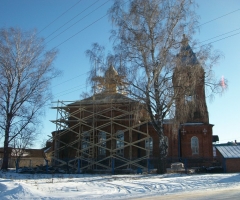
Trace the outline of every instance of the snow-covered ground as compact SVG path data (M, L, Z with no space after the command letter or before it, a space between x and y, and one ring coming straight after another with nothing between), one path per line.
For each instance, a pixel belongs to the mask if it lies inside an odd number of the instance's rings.
M73 199L92 199L126 199L165 195L169 194L202 190L215 190L236 187L240 187L240 173L230 174L208 174L196 175L176 174L154 175L100 175L78 174L18 174L13 171L7 172L0 172L0 199Z

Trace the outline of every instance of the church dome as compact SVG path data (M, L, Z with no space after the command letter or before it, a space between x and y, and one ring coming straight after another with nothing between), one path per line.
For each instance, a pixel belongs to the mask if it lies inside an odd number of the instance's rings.
M115 68L111 65L105 73L105 78L116 78L114 77L118 75L118 73Z

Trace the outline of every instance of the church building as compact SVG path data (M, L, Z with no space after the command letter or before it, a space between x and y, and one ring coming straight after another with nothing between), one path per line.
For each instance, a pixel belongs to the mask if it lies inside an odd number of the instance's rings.
M157 159L159 156L159 146L161 143L143 103L132 99L117 90L117 86L124 84L123 79L118 73L113 66L110 66L106 72L104 77L100 77L100 82L105 85L105 89L101 93L97 93L90 97L79 101L71 102L58 101L56 106L52 108L57 110L57 119L52 121L56 126L56 131L52 132L52 142L51 164L70 168L76 172L100 171L121 172L133 171L139 169L143 171L148 171L157 167ZM213 159L212 134L212 129L213 125L209 123L208 113L205 99L204 76L204 70L199 64L195 55L188 43L185 37L182 42L182 46L178 55L180 62L173 75L173 85L178 84L178 73L191 70L191 65L199 67L198 74L201 78L199 82L192 90L187 93L183 93L181 98L176 99L176 112L175 117L181 119L181 108L188 104L191 108L191 102L194 97L197 101L184 121L179 120L179 124L173 124L173 120L169 119L164 120L164 133L168 145L167 158L168 168L172 162L183 162L189 167L211 166Z

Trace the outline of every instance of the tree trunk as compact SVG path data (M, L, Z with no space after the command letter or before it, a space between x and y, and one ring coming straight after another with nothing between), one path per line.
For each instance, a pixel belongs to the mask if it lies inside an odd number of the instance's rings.
M164 148L160 146L161 144L160 142L159 147L159 155L158 159L157 172L159 174L164 174L166 173L167 161L165 153L163 149Z
M163 133L163 129L161 129L162 131L162 136L159 137L159 155L158 159L157 172L158 174L162 174L166 173L167 161L167 157L168 145Z
M157 172L159 174L165 174L166 172L167 161L166 158L162 158L160 155L158 159Z
M8 127L10 127L8 122L11 120L7 119L7 122L8 126L7 124L5 132L4 145L4 150L3 157L3 161L1 169L7 170L8 168L9 152L9 147L8 149L9 143L9 134L10 130L9 132L10 128Z
M7 170L8 168L9 153L8 150L8 142L9 134L5 134L4 149L3 157L3 161L1 169L3 169Z
M19 165L20 158L18 156L17 159L15 161L16 172L18 173Z

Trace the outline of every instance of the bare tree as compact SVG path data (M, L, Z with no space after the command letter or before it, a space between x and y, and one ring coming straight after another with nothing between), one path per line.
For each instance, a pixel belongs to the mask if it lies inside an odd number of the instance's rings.
M178 123L186 121L190 116L193 120L192 111L196 110L201 114L207 111L205 104L200 102L198 97L192 98L190 103L179 103L186 100L185 96L194 97L194 92L199 88L203 90L205 86L210 86L211 92L221 92L220 82L213 78L212 68L219 58L219 53L213 53L210 45L200 47L197 53L194 53L188 43L197 29L197 16L194 11L196 7L195 3L191 0L133 0L126 4L121 4L119 0L115 0L114 4L109 12L112 21L116 28L112 33L113 35L116 53L123 55L124 60L130 86L130 94L139 99L146 104L148 112L154 127L159 137L160 158L161 164L159 170L160 173L164 172L164 160L167 154L167 144L163 129L163 120L172 117L176 114L175 119ZM197 45L193 43L193 47ZM205 95L205 91L201 92Z
M121 77L123 80L126 75L126 68L121 66L125 66L125 59L122 58L121 54L112 54L110 51L106 56L105 51L105 47L97 43L92 44L92 49L90 49L86 51L86 55L89 59L92 66L92 67L89 73L89 77L87 80L87 84L91 84L92 88L92 92L95 93L101 92L106 88L103 88L103 83L104 79L102 76L106 71L109 67L111 65L112 65L117 68L118 73ZM86 96L83 93L82 97Z
M33 131L31 128L29 133L26 129L25 131L20 133L14 138L10 144L11 145L13 149L12 148L11 156L14 156L15 160L15 165L17 170L19 167L19 163L21 159L24 155L26 153L25 150L31 146L32 146L34 141L35 141L38 134L37 135L37 131Z
M206 105L198 100L201 99L194 95L194 91L199 88L204 90L201 92L205 94L204 87L209 85L210 93L222 92L220 81L216 80L213 75L212 67L216 64L220 56L219 52L213 52L211 46L207 45L196 48L198 43L194 41L191 48L189 43L198 27L198 17L195 13L196 4L191 0L131 0L125 3L119 0L115 0L113 5L109 11L109 15L112 22L116 27L112 32L114 54L105 58L114 60L116 69L120 69L126 77L129 83L127 88L129 95L137 99L145 104L155 130L159 137L159 157L160 163L158 171L162 174L165 170L164 165L168 147L166 138L163 129L164 119L169 118L175 119L175 125L183 122L190 118L194 118L192 110L196 110L202 115L206 110ZM93 49L88 52L91 61L97 60L96 44ZM187 98L192 97L190 102L185 103ZM196 53L191 50L195 47Z
M31 138L35 134L39 124L41 123L40 118L44 113L44 107L52 97L49 88L51 80L56 77L59 73L53 66L52 63L56 56L56 50L45 51L43 40L44 39L38 38L35 31L28 32L24 32L17 28L0 29L0 113L1 111L0 120L0 126L1 132L4 136L4 155L2 169L8 169L8 147L15 141L20 138L25 140L26 144L20 144L26 147L29 143L28 142L33 140L26 140L27 138Z

